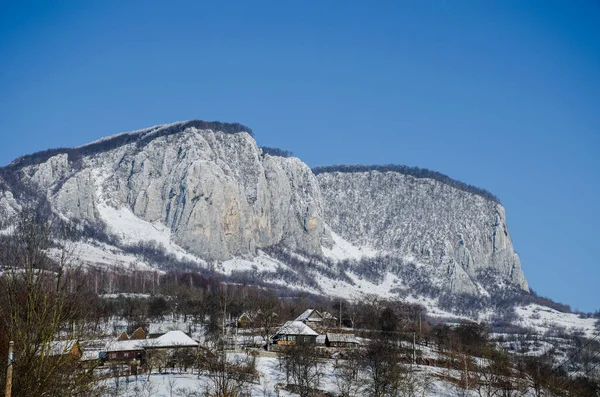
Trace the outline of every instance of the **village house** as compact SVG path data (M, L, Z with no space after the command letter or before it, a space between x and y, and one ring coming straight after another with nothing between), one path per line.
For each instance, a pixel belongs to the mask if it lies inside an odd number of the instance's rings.
M199 346L197 342L185 334L183 331L175 330L166 333L158 338L148 339L141 339L119 340L108 344L104 351L100 352L100 356L103 360L112 362L119 361L128 361L137 360L143 363L149 350L156 349L179 349L196 348Z
M238 328L247 328L252 326L254 322L254 317L251 313L245 312L238 317L237 324Z
M303 323L311 327L321 327L323 324L323 316L317 310L313 309L308 309L299 316L294 320Z
M301 321L287 321L276 333L273 338L273 344L282 345L292 345L302 343L306 343L315 344L318 333Z

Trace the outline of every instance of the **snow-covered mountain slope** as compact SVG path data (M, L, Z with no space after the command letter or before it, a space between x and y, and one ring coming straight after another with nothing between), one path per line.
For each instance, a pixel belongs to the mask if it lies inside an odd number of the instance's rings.
M57 153L40 161L25 159L16 160L11 167L17 171L25 183L42 191L54 210L66 218L82 220L92 224L103 222L109 230L125 239L155 239L156 233L145 236L135 226L141 222L149 223L160 229L166 229L171 240L191 253L207 260L225 260L235 256L254 257L257 248L281 243L293 249L313 254L321 254L321 239L326 238L322 216L320 193L315 177L307 166L298 159L263 155L250 134L242 130L231 133L202 128L201 122L183 122L115 136L86 146ZM215 125L222 130L230 130L230 125Z
M28 197L35 195L46 201L51 209L62 218L101 232L78 244L84 252L79 256L86 264L107 266L110 261L127 266L137 263L147 267L158 266L148 257L137 257L136 247L148 243L189 267L207 268L230 276L336 296L357 297L367 292L383 296L425 295L430 300L441 294L461 294L488 298L504 288L529 291L507 229L504 209L490 193L462 184L440 174L412 175L399 169L355 169L351 172L340 172L330 169L313 171L299 159L269 154L258 147L249 129L241 125L194 120L158 126L108 137L74 149L55 149L21 157L0 171L0 213L5 220L13 216ZM100 241L89 241L104 235L113 237ZM423 293L427 285L429 295Z
M516 308L516 313L518 317L518 323L525 328L530 328L540 334L565 332L570 333L579 333L588 338L594 338L600 330L598 318L586 318L574 313L563 313L551 308L537 304L531 304L529 305Z
M325 218L332 230L356 246L385 251L390 255L410 259L423 265L435 278L443 281L453 293L481 294L481 283L490 272L494 273L494 283L510 283L528 292L527 282L521 270L520 261L514 250L506 223L504 207L494 200L428 177L417 177L392 170L381 171L358 166L355 172L341 172L332 167L328 170L316 170L321 189Z

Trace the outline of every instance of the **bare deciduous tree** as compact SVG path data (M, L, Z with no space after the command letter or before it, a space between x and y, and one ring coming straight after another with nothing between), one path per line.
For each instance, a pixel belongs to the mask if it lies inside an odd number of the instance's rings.
M254 357L248 356L243 358L238 356L228 359L224 351L216 355L208 355L205 363L207 371L208 382L206 393L207 397L246 397L250 396L249 385L255 380L256 374L255 362Z
M81 353L79 342L85 329L86 317L89 313L85 306L86 302L82 271L74 262L72 252L62 233L68 229L52 223L38 211L25 208L8 235L2 236L0 243L0 265L3 271L0 281L0 338L3 350L9 339L15 341L15 352L13 390L13 396L78 395L93 395L100 390L92 387L93 381L90 369L83 369L78 360Z
M292 384L294 392L298 393L302 397L310 397L315 395L316 391L320 385L323 375L323 365L321 360L318 356L315 345L299 343L291 346L287 346L283 354L280 358L284 368L288 382Z

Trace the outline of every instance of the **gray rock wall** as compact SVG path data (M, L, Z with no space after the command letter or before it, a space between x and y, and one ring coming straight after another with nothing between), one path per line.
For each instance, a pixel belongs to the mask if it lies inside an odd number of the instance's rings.
M351 173L329 172L317 174L324 202L324 216L331 228L347 240L359 246L367 246L403 257L412 257L418 262L429 265L428 271L439 278L447 280L451 291L477 294L476 277L480 269L494 269L504 278L498 282L507 281L527 290L527 283L521 270L520 261L514 250L506 223L504 208L500 204L431 179L414 177L395 172L368 171Z
M115 208L127 207L140 218L149 222L161 222L171 229L173 241L205 260L221 260L236 256L253 256L257 248L282 243L295 250L316 254L321 254L321 238L325 235L319 187L315 177L307 166L296 158L264 156L249 133L224 133L190 127L179 133L159 137L151 141L140 150L135 142L83 158L80 165L69 163L66 154L59 154L42 163L24 168L24 172L29 181L45 191L53 207L65 216L94 222L100 219L97 206L102 203Z

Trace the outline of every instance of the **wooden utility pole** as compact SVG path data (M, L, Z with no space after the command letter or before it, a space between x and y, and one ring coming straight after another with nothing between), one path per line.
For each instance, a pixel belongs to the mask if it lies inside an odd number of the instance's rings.
M416 364L416 332L413 332L413 365Z
M9 344L8 359L8 363L6 375L6 388L5 397L11 397L12 385L12 381L14 354L14 342L10 340Z

